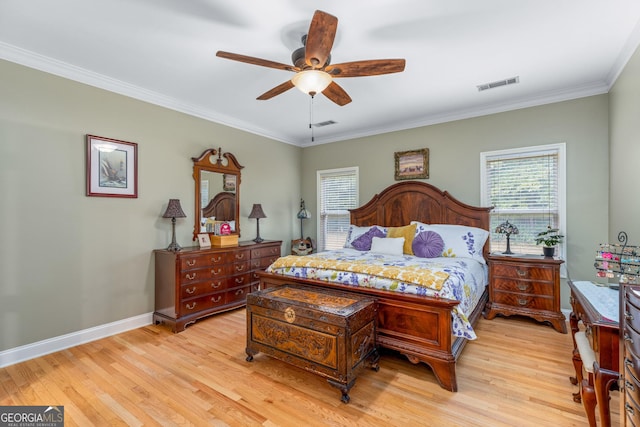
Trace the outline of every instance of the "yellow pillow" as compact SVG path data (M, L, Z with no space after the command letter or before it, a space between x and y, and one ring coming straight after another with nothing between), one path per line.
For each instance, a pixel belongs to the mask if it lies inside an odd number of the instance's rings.
M403 237L405 238L403 250L404 254L414 255L412 247L412 243L415 235L417 224L406 225L408 226L398 227L388 227L387 236L391 238Z

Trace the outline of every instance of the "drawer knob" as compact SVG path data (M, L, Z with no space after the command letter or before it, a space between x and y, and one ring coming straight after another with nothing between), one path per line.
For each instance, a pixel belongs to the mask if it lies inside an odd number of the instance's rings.
M195 279L195 278L197 274L195 272L192 274L187 273L186 276L187 279L191 280Z
M625 380L625 388L632 392L635 391L635 387L634 384L627 380Z
M518 304L522 306L524 306L528 304L528 300L524 299L520 299L519 297L518 302Z
M186 293L191 294L195 293L196 289L195 285L194 287L190 289L191 288L186 288Z
M631 343L633 343L633 340L625 331L624 336L624 341Z
M236 267L236 271L243 271L245 267L245 265L243 264L241 265L237 265Z
M517 286L517 287L520 291L524 291L529 290L530 286L527 284L522 283L518 283Z
M634 318L632 314L631 314L627 311L625 311L625 319L628 321L632 321Z
M239 254L236 254L236 259L244 259L245 254L243 253Z
M244 282L244 278L243 277L241 278L236 278L235 281L237 284L242 284Z
M221 286L221 282L212 282L211 285L211 287L215 289L216 288L220 287Z
M220 262L222 258L223 257L219 256L217 257L212 257L211 260L214 264L215 263Z
M211 301L215 303L219 302L221 300L221 296L220 295L216 297L211 297Z
M235 295L240 295L244 293L244 290L242 289L238 289L235 293Z
M187 309L192 310L195 308L196 304L196 302L192 302L194 303L192 304L191 305L187 303L186 306Z
M211 272L213 275L217 275L221 273L222 269L220 268L216 270L214 269L212 269Z
M634 408L628 403L625 403L625 411L629 414L633 416L635 412Z
M516 271L518 276L522 277L526 277L527 273L527 271L525 270L517 269Z
M633 362L626 357L625 356L624 362L625 366L629 368L633 368Z
M186 262L189 267L190 265L190 267L195 265L196 264L196 260L195 259L193 260L187 260L187 262Z

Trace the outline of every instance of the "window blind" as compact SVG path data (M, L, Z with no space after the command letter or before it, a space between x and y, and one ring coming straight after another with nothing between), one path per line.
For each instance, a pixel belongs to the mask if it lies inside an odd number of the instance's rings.
M538 253L541 249L535 245L536 234L549 226L559 229L560 221L559 180L559 150L551 150L535 150L517 153L505 153L487 156L485 165L486 185L485 191L488 196L488 201L494 208L491 214L491 251L502 251L506 249L506 239L503 235L495 233L496 226L507 220L518 227L520 234L511 236L511 247L513 251L521 253Z
M357 183L358 172L357 167L337 170L325 171L319 171L319 190L320 199L319 204L320 208L318 241L320 250L338 249L344 246L350 223L350 209L357 207L358 202Z

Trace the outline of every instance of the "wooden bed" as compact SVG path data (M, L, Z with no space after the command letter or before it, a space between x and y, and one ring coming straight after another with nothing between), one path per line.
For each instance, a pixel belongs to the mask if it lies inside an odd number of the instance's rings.
M357 288L310 279L295 278L269 273L260 273L261 289L296 283L338 289L375 296L378 300L378 323L377 342L379 346L397 351L404 355L413 363L423 362L431 367L439 384L448 391L457 391L455 364L467 340L452 335L452 309L457 305L458 301L439 298L405 294L369 288ZM390 227L399 227L409 224L412 220L435 224L457 224L489 229L489 208L474 207L458 201L448 193L426 183L413 181L403 181L385 189L360 208L351 210L351 223L360 226L380 225ZM486 290L469 319L472 325L476 324L488 299ZM483 249L485 257L488 253L488 240Z

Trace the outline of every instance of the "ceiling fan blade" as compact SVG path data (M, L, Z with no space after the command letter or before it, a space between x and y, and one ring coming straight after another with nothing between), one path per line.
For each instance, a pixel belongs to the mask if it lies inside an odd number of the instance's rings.
M237 61L251 64L261 66L295 72L300 71L300 69L291 65L276 62L259 58L253 57L222 51L217 51L216 56L223 58Z
M267 100L271 98L281 94L290 89L294 87L294 85L291 80L289 80L281 84L268 91L256 98L258 100Z
M353 101L343 88L336 83L332 81L322 93L329 99L340 106L343 106Z
M325 71L335 78L369 76L395 73L404 71L405 65L405 59L382 59L380 60L366 60L330 65L325 68Z
M306 64L314 68L321 68L326 64L331 52L337 29L338 19L334 16L320 10L316 10L310 25L306 40L305 49L305 60Z

